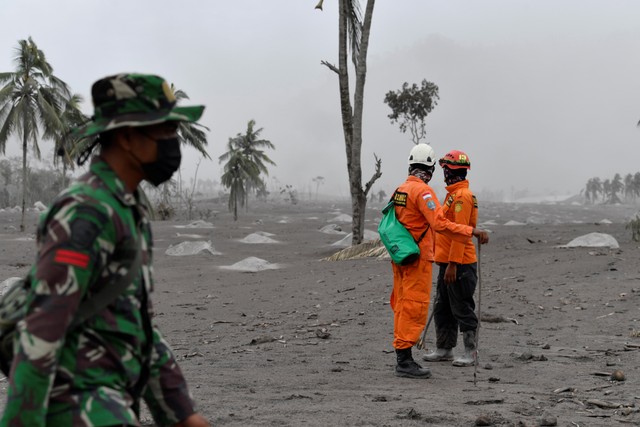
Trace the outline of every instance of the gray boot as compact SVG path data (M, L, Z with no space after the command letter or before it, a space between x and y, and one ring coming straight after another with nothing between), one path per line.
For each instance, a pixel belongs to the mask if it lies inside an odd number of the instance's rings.
M411 347L404 349L396 349L397 359L397 365L395 369L395 375L399 377L404 377L421 379L425 379L431 377L431 373L430 369L421 367L420 365L413 360Z
M435 351L423 355L423 360L431 362L452 361L454 357L452 349L437 348Z
M457 358L452 362L453 366L462 367L466 367L475 365L477 356L476 343L476 332L477 331L473 330L463 332L463 340L465 349L463 355Z

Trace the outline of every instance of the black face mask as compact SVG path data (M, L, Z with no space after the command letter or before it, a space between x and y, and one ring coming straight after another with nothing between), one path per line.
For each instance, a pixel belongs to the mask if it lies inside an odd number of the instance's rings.
M447 186L452 185L465 179L466 179L466 170L462 169L454 170L447 167L443 167L444 180Z
M177 137L161 139L156 139L157 149L157 157L156 161L149 163L144 163L141 165L145 175L145 179L156 187L170 179L171 177L179 168L181 161L180 143Z

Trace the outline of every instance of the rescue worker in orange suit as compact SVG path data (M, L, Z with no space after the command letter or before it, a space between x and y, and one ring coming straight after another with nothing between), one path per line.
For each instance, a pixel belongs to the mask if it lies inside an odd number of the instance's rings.
M396 217L408 230L419 244L420 256L410 264L404 265L393 264L394 284L390 302L394 315L394 338L393 345L396 350L397 362L395 370L396 376L414 378L428 378L432 375L430 369L422 367L413 360L411 347L415 345L426 324L432 280L432 264L434 257L435 232L442 233L450 238L463 244L469 241L472 235L477 237L482 244L488 242L488 235L486 231L476 229L468 225L457 224L445 219L439 202L433 190L428 184L434 171L435 159L434 150L428 144L417 144L411 151L409 157L409 175L406 181L398 187L393 196Z
M478 320L475 311L474 294L477 282L477 261L475 247L472 239L465 242L456 241L444 234L438 234L436 238L435 260L439 267L437 283L437 300L434 307L434 317L436 332L436 350L423 356L424 360L433 362L444 361L453 361L454 366L474 366L477 357L476 346L476 335ZM478 213L477 199L469 189L469 181L465 178L470 167L470 159L463 151L453 150L446 154L439 162L443 170L447 193L443 207L443 213L447 219L461 225L476 226ZM464 354L454 359L453 350L457 343L458 328L463 336Z

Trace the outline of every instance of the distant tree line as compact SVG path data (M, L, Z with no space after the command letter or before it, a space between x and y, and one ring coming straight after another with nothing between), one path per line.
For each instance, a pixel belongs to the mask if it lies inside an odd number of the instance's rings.
M87 122L89 118L81 112L80 105L83 100L81 96L72 92L68 84L54 74L52 66L31 37L18 41L14 54L15 69L10 71L0 70L0 153L5 154L7 144L12 136L17 136L22 153L21 166L16 162L3 161L0 165L4 185L0 193L0 205L7 206L21 204L22 216L20 228L23 232L25 228L25 207L27 203L40 200L45 203L51 200L49 192L61 190L66 184L66 169L73 169L76 158L85 152L89 153L95 146L92 139L78 140L70 130ZM207 142L204 130L209 130L198 123L180 123L178 133L182 144L192 146L205 157L209 158L205 148ZM28 162L33 158L41 160L40 141L53 141L54 146L53 167L62 167L62 173L53 174L52 170L32 170ZM188 99L186 93L172 86L171 87L178 100ZM21 196L19 201L12 199L20 192ZM41 185L34 184L41 178ZM21 168L21 176L15 171ZM48 176L42 179L43 174Z
M28 166L26 173L26 198L25 202L26 206L32 206L35 202L39 201L45 204L50 203L57 194L63 189L65 184L63 175L58 171L52 168L36 168ZM20 190L23 186L23 177L21 163L21 159L17 157L0 159L0 208L10 208L19 207L22 200Z
M640 196L640 171L634 174L628 173L623 179L620 173L616 173L612 179L608 179L602 180L598 177L590 178L587 182L584 191L585 196L587 200L592 203L603 203L610 204L626 202L635 202Z

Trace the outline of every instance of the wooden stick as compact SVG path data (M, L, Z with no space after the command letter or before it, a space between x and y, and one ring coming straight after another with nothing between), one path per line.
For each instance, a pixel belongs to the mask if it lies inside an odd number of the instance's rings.
M426 338L427 331L433 319L434 315L435 304L437 304L438 300L438 293L437 282L436 284L436 288L434 296L434 303L431 305L430 303L430 315L424 330L420 339L416 345L417 348L421 350L425 348Z
M474 386L478 385L477 384L477 369L479 357L478 355L479 335L481 319L481 286L482 282L481 277L481 247L482 245L480 241L478 241L478 292L477 325L475 339L475 348L476 356L475 354L474 373Z

